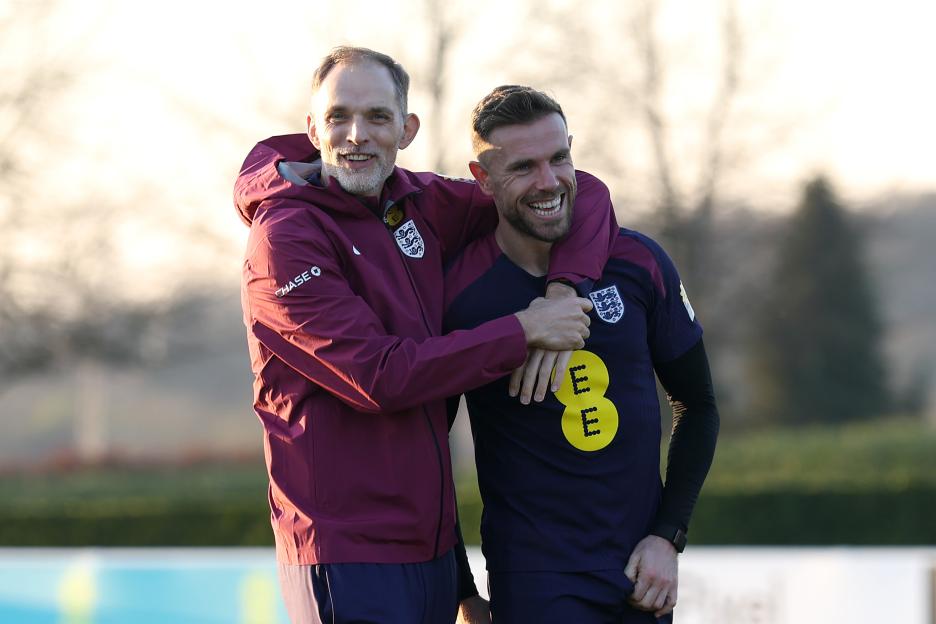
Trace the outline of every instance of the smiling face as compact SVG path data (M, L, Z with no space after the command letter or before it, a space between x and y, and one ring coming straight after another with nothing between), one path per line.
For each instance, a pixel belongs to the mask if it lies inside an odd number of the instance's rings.
M307 120L310 140L321 153L323 177L336 179L344 190L354 195L377 196L394 168L397 152L410 144L420 125L415 115L404 114L390 72L380 64L367 60L339 63L326 76L312 98L312 109Z
M470 163L469 167L484 192L494 197L501 220L510 226L497 228L512 238L527 237L549 244L565 236L570 227L576 190L575 172L570 150L571 138L562 117L556 113L549 113L532 122L501 126L491 132L477 162Z

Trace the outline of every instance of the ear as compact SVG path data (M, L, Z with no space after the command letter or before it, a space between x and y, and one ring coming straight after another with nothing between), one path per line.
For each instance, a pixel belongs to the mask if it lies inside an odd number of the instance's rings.
M489 174L482 164L478 161L470 161L468 166L471 173L478 183L480 188L485 194L489 195L493 194L490 184L490 178Z
M307 117L307 135L313 145L317 150L321 151L320 142L317 134L315 124L310 113Z
M571 149L573 137L574 136L570 135L568 137L568 144L570 149Z
M420 127L420 119L414 114L410 113L405 116L403 128L403 135L399 143L399 149L405 149L414 139Z

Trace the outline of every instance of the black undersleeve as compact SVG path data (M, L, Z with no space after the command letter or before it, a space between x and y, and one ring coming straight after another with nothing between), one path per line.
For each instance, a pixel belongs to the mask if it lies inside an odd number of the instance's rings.
M673 409L673 425L669 448L664 489L661 504L656 517L655 527L677 527L687 532L692 512L713 459L719 428L719 419L708 360L701 338L690 350L673 361L656 365L655 369Z

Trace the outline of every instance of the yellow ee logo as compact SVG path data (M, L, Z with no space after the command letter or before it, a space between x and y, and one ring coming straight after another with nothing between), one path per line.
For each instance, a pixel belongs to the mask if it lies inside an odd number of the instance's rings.
M573 353L561 389L554 395L566 408L562 415L561 426L566 439L576 448L583 451L597 451L607 446L614 438L618 430L619 420L618 412L614 404L604 396L609 386L609 375L607 367L601 359L593 353L585 350L578 350Z

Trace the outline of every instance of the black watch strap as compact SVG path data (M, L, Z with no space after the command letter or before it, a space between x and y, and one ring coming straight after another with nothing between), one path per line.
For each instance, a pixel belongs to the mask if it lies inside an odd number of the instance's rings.
M657 526L649 533L662 538L672 543L678 553L682 553L686 547L687 541L687 535L681 528L673 526Z

